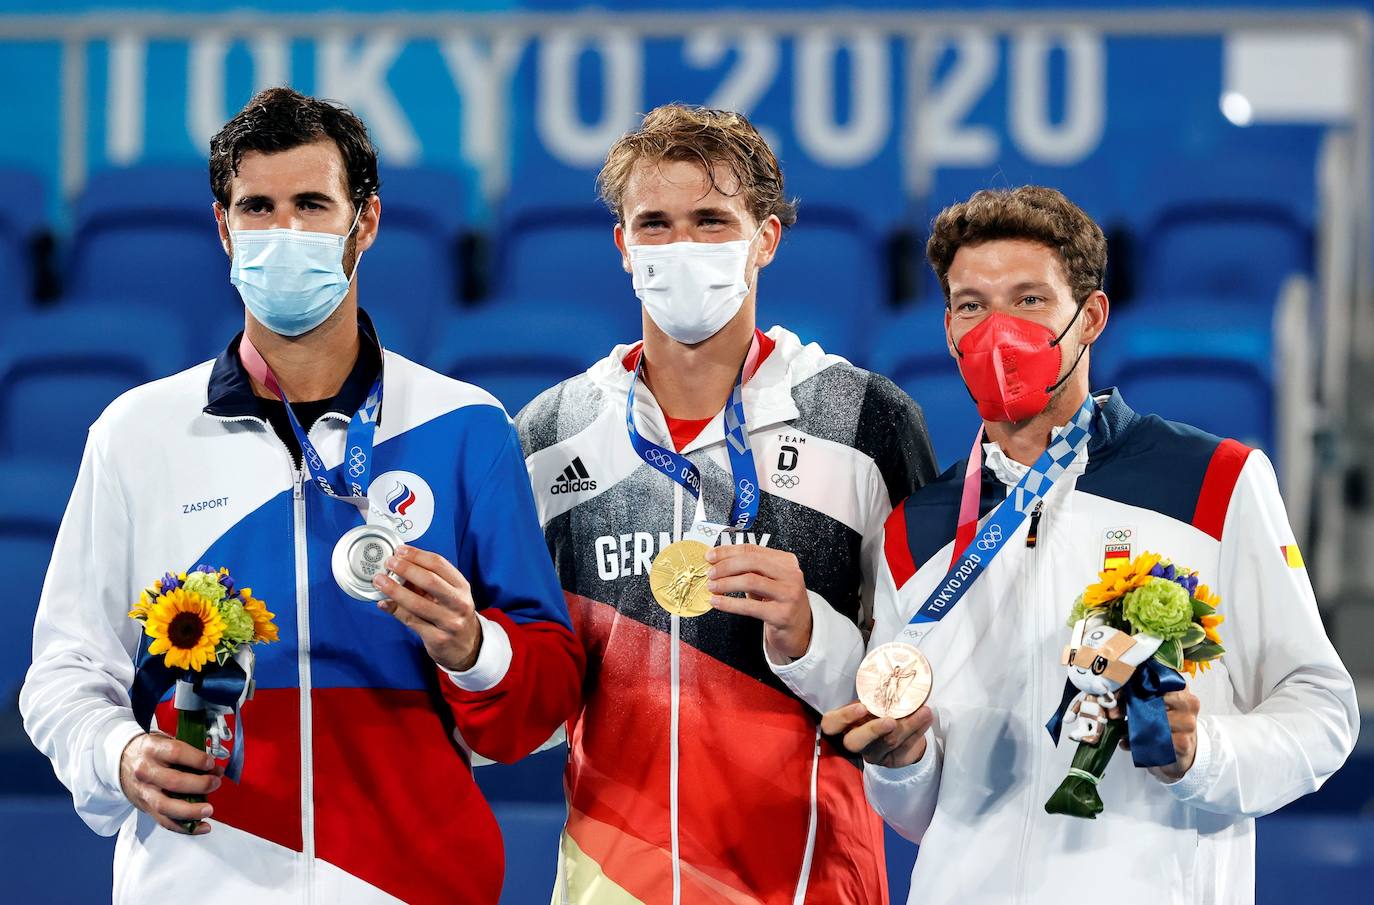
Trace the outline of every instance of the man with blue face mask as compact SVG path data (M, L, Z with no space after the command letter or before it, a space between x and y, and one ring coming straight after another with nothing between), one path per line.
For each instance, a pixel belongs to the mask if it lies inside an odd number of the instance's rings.
M779 327L756 329L755 305L785 228L797 219L774 154L753 126L740 114L671 105L653 111L611 149L599 180L628 279L623 303L642 303L643 341L618 347L587 371L538 396L517 418L544 529L589 664L581 710L569 726L568 811L554 902L664 905L730 901L883 904L886 891L881 825L864 802L859 764L818 732L818 715L793 690L800 682L828 682L816 665L863 651L883 523L897 500L935 475L919 408L887 379L868 373ZM847 703L853 684L832 680L827 702ZM808 304L845 305L844 299L814 298Z
M245 328L216 360L131 392L115 402L91 429L84 460L57 543L35 626L34 661L20 701L27 729L72 793L79 815L101 835L117 834L113 894L115 903L169 900L184 894L188 877L211 877L217 898L255 903L318 901L496 904L504 862L498 828L470 774L471 752L509 762L533 750L574 711L584 660L538 531L533 501L513 426L497 401L480 389L435 374L384 348L358 301L358 265L377 237L381 212L376 153L360 120L343 108L279 87L259 94L212 139L210 167L216 221L245 310ZM200 563L226 567L273 611L280 640L256 646L255 689L236 717L230 773L210 754L157 731L174 727L173 702L148 689L156 664L129 610L142 588L167 571L191 571Z

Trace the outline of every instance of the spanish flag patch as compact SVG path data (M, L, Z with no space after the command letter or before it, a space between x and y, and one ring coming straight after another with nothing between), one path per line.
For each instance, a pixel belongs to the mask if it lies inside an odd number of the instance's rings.
M1301 553L1297 544L1292 544L1279 547L1287 565L1291 568L1305 568L1305 564Z

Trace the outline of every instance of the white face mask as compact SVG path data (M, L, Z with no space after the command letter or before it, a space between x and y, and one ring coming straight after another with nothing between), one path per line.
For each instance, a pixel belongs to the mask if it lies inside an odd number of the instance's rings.
M699 343L716 334L737 314L751 288L746 274L750 248L762 229L761 225L751 239L716 243L686 241L659 245L630 245L628 249L635 293L655 324L674 340L689 345Z

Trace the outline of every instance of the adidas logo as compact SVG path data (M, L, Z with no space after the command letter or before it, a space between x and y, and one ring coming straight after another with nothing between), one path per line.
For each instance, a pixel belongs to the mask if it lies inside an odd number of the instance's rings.
M550 492L554 494L560 494L594 490L598 487L596 481L592 480L580 457L575 457L554 482L550 488Z

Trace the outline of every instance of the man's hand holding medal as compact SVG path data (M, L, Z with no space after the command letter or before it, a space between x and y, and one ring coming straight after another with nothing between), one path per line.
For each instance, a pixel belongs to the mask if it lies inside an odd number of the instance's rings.
M718 610L758 619L764 623L765 641L770 650L794 660L802 657L808 650L812 627L811 610L803 573L796 556L790 552L755 545L743 544L713 547L705 555L710 567L706 575L711 606ZM745 596L725 596L738 593Z
M468 671L475 664L481 648L482 633L469 582L454 565L438 554L401 545L385 563L386 573L379 573L374 579L374 586L386 596L377 602L377 607L393 616L419 636L431 658L440 666L452 672Z

